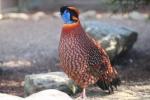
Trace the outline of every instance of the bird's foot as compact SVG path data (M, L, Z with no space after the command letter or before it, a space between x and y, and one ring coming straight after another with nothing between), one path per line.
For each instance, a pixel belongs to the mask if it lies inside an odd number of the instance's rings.
M85 95L84 98L82 94L77 98L74 100L86 100L87 98Z
M86 100L87 99L86 95L81 94L80 98L82 99L80 100Z
M112 86L110 86L109 89L109 94L113 94L114 92L114 90Z

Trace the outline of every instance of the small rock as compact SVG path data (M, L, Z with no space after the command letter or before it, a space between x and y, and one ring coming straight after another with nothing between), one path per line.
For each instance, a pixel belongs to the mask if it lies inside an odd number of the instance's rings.
M7 94L0 93L0 100L25 100L23 98L11 95Z
M0 16L0 20L3 19L3 15L1 13Z
M145 14L135 11L131 12L130 12L128 16L130 18L136 20L147 20L149 16L148 14Z
M47 15L43 12L38 12L34 14L33 13L32 18L34 20L38 20L43 18Z
M96 18L99 19L100 19L104 16L101 14L96 14Z
M129 62L132 63L133 63L133 59L129 59Z
M28 20L30 18L29 15L28 15L24 13L7 13L9 14L4 14L4 18L9 19L19 19Z
M110 17L113 19L123 19L125 17L123 15L119 14L115 14Z
M61 91L65 92L69 94L74 94L80 91L79 87L75 84L74 83L71 79L69 79L67 75L63 72L49 72L51 73L40 74L28 75L25 77L25 81L24 88L25 94L26 96L37 92L45 89L57 89Z
M3 66L10 67L14 67L27 66L31 66L31 62L30 62L26 60L9 60L11 61L3 62Z
M95 10L90 10L85 12L80 14L80 18L81 20L85 20L90 18L90 19L94 18L95 19L97 14Z
M52 15L57 18L60 18L60 12L54 12Z
M30 95L30 96L25 98L25 100L74 100L65 93L54 89L50 89L48 90L40 91L40 92Z

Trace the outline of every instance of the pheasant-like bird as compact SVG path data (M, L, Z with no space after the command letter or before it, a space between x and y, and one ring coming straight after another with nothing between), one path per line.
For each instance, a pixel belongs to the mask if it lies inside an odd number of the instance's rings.
M60 41L59 46L59 52L60 64L66 74L71 78L82 88L83 88L82 97L84 100L86 96L85 90L89 85L93 84L97 84L101 89L106 90L108 90L110 94L111 93L113 92L113 87L117 87L120 83L120 80L117 73L116 69L113 67L112 67L108 56L104 50L100 45L95 42L95 40L88 36L89 35L85 32L80 23L79 16L79 11L75 7L69 6L64 6L60 8L60 10L61 16L64 22L63 28L62 29Z

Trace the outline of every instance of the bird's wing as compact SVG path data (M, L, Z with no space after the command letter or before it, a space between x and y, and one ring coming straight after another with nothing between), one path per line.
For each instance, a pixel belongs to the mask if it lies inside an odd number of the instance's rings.
M93 42L93 46L91 48L89 52L88 63L88 68L89 68L91 73L95 76L99 76L105 74L103 73L107 73L106 72L110 67L111 66L109 58L104 49L93 39L90 40Z

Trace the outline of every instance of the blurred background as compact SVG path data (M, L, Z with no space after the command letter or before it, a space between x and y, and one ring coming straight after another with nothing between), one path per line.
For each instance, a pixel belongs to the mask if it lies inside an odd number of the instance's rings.
M62 71L56 64L59 63L57 50L58 46L61 29L63 23L60 17L59 12L59 8L64 5L71 5L75 6L80 9L81 15L80 13L81 24L87 21L91 22L95 21L102 23L102 26L107 24L105 28L104 33L115 33L112 35L116 38L108 38L111 40L103 41L103 45L106 49L111 59L113 65L117 67L119 71L123 84L129 85L133 82L138 83L142 84L140 85L149 84L150 80L150 29L150 0L0 0L0 92L23 96L24 92L23 88L25 75L33 74L38 73L45 73L53 71ZM106 47L114 45L112 41L117 40L115 45L112 51ZM150 94L149 89L150 91L150 85L149 88L145 93ZM103 38L96 37L100 42ZM108 34L104 36L112 37ZM96 27L98 25L92 24ZM91 23L87 26L90 27ZM121 31L116 31L121 29Z
M38 0L5 0L1 0L1 10L0 8L1 13L12 12L22 12L27 11L25 12L38 11L46 11L46 12L58 10L59 7L63 5L75 5L82 10L90 10L92 9L97 10L101 12L118 12L122 11L125 12L129 12L134 10L145 11L145 10L148 11L149 9L149 5L150 1L148 0L115 0L92 0L94 1L86 0L60 0L42 0L44 1Z

